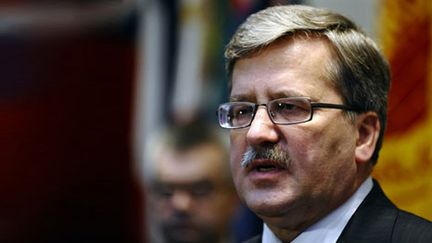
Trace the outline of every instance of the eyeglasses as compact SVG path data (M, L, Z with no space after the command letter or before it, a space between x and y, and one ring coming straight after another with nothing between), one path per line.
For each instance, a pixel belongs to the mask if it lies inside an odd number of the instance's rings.
M250 126L253 120L259 106L265 106L268 114L272 122L279 125L286 125L302 123L312 120L313 116L313 110L316 108L321 108L338 109L352 111L357 111L349 106L338 104L322 103L312 102L306 97L291 97L289 98L282 98L269 101L267 104L257 104L249 102L230 102L219 105L217 112L219 123L221 127L231 129L242 128Z

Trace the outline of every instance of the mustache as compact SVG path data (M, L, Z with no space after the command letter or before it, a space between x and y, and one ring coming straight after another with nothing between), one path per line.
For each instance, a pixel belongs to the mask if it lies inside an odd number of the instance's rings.
M260 159L264 159L274 161L279 166L283 168L288 168L291 162L291 159L287 151L285 151L279 146L275 145L273 146L263 147L257 148L250 146L249 145L247 149L243 155L240 165L243 168L249 167L251 163L255 160Z

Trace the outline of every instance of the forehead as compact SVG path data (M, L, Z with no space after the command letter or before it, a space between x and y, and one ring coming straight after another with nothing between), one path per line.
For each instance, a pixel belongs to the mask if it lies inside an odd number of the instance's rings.
M222 149L216 145L212 144L205 144L183 151L178 151L168 148L161 154L157 160L157 169L158 179L165 182L178 183L191 183L202 180L217 180L225 176L223 176L225 166L224 163L228 163L228 161L224 161L225 157Z
M328 68L333 62L335 55L328 41L323 38L293 38L280 40L263 49L249 57L238 60L235 65L233 70L231 96L232 99L260 99L266 97L278 98L280 96L286 97L293 96L305 96L318 99L328 91L335 91L335 84L328 77Z

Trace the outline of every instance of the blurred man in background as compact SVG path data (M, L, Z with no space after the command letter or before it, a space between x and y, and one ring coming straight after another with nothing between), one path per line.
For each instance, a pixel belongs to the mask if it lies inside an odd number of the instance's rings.
M150 242L186 242L193 243L232 242L233 238L230 229L232 217L239 205L238 199L233 185L229 168L227 142L222 140L220 132L205 124L197 122L188 123L190 124L173 127L158 135L155 141L149 141L146 151L148 156L146 165L148 197L148 206Z

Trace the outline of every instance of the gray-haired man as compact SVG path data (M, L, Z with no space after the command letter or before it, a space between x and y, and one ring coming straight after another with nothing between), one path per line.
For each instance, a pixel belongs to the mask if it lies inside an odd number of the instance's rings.
M388 65L373 41L362 33L352 21L338 14L322 9L297 5L272 7L250 16L234 35L226 50L227 68L230 81L230 102L220 105L218 112L220 125L231 130L231 168L238 193L252 211L265 221L263 236L254 237L250 242L432 242L432 223L400 210L387 199L377 183L370 175L377 161L386 124L387 96L390 83L390 74Z

